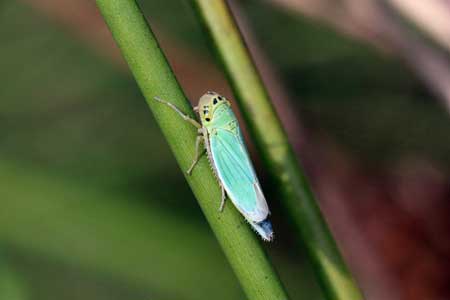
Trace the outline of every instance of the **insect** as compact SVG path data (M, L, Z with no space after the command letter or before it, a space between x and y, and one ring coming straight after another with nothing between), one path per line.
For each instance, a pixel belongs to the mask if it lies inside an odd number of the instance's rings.
M209 91L199 99L198 106L193 108L199 115L201 123L189 117L173 104L155 96L155 100L165 104L174 110L185 120L197 127L199 135L196 140L196 155L186 174L190 175L198 161L205 151L221 187L222 197L219 211L223 210L227 195L238 210L262 238L267 241L272 241L274 236L271 223L268 218L270 212L245 145L237 119L231 108L230 102L224 97L214 92ZM201 142L205 146L200 148Z

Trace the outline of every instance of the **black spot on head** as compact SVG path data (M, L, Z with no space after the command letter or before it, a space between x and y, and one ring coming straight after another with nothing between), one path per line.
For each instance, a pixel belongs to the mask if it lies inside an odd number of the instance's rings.
M221 96L218 97L220 101L221 100L225 99Z
M210 118L209 119L208 117L204 119L208 122L210 121Z
M208 112L209 111L205 110L204 109L203 114L207 114Z
M214 98L213 103L214 105L217 104L217 98Z

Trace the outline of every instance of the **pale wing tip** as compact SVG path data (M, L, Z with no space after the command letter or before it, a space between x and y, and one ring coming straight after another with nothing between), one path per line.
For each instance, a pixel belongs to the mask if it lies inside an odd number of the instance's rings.
M254 222L250 222L251 225L255 230L262 238L265 241L269 241L267 242L273 241L274 237L274 234L270 220L268 218L258 223Z
M253 213L252 220L256 221L256 223L261 223L265 221L270 213L266 200L259 184L257 180L253 185L256 195L256 200L257 198L256 205L256 209Z

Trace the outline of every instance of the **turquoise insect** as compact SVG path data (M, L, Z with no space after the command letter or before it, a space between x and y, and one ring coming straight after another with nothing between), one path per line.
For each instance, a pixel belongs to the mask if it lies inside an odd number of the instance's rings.
M176 111L182 118L198 128L199 134L196 141L196 154L191 166L186 173L190 175L199 159L206 150L208 158L218 180L222 193L222 198L219 211L223 210L227 194L238 210L262 238L267 241L273 240L274 235L271 223L268 218L270 212L244 142L237 119L231 108L230 102L224 97L214 92L209 91L200 98L198 105L193 109L199 113L201 123L189 117L173 104L156 97L154 99L167 105ZM204 147L200 148L202 142Z

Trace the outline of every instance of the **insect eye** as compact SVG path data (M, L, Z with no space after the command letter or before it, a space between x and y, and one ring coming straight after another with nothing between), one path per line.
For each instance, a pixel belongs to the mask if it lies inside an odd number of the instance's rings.
M217 98L214 98L213 103L214 105L217 104Z
M208 123L210 120L210 118L205 118L205 119Z

